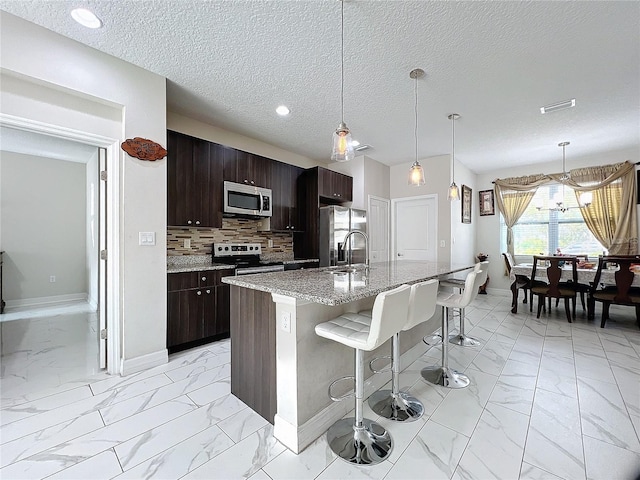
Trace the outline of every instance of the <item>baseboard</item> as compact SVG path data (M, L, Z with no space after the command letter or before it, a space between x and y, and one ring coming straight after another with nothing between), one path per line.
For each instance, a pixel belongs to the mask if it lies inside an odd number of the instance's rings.
M343 417L354 408L353 401L346 400L339 402L335 402L330 404L302 425L296 426L284 420L276 414L274 421L274 436L289 449L298 454L328 430L331 425ZM365 398L381 388L391 380L391 374L387 373L373 375L365 380ZM409 365L426 353L427 348L421 340L420 342L406 352L401 357L401 365Z
M493 295L503 297L511 297L512 295L511 291L510 289L504 290L506 289L491 288L487 288L487 293Z
M6 308L29 307L43 307L78 301L87 301L87 293L77 293L75 294L70 294L54 296L29 298L17 300L6 300Z
M162 349L162 350L130 359L123 359L121 364L120 375L124 376L139 372L150 368L165 364L168 362L168 353L166 349Z

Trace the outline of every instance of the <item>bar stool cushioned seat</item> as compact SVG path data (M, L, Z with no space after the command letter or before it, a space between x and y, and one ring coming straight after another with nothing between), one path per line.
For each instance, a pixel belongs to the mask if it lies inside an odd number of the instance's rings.
M399 332L392 336L391 356L392 390L379 390L370 396L368 402L371 409L380 416L395 421L413 421L419 419L424 412L424 406L419 400L406 392L400 391L400 345ZM411 329L419 324L429 320L435 313L438 288L438 282L436 279L413 284L411 288L407 321L401 330L406 331ZM360 312L365 315L370 312Z
M371 317L354 313L344 313L337 317L315 327L316 334L355 349L355 417L342 419L333 424L327 432L328 444L333 452L347 462L362 465L378 464L388 458L393 446L391 437L384 427L369 419L363 418L364 382L364 352L373 350L400 331L406 323L411 288L407 285L403 285L392 290L378 294L375 300ZM331 385L329 396L336 400L331 394Z
M463 388L469 385L469 379L464 375L456 371L448 366L448 359L449 311L452 308L464 308L469 305L477 295L479 286L483 284L486 279L481 272L477 272L473 271L468 274L465 281L465 287L462 294L458 294L445 292L438 292L437 304L443 308L441 336L442 335L442 366L427 367L421 370L422 377L429 382L438 385L450 388Z

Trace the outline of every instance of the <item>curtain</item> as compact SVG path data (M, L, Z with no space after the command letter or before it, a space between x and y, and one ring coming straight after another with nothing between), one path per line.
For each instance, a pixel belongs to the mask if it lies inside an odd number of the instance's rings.
M636 207L636 190L635 169L633 164L628 162L612 165L577 169L570 172L571 179L565 183L574 189L578 198L581 192L592 191L592 203L587 207L581 209L581 213L587 226L594 235L607 249L611 255L629 255L637 253L638 239Z
M513 235L513 227L517 222L525 211L536 192L539 185L545 184L548 180L547 176L539 174L525 177L516 177L504 179L496 179L494 189L495 196L498 209L503 215L507 229L507 249L508 253L514 256Z
M496 179L494 188L497 205L505 220L507 227L507 249L510 254L514 255L512 228L527 208L537 189L541 185L553 182L563 183L573 189L578 199L582 192L592 192L592 203L587 207L580 209L586 225L598 240L609 250L609 254L637 254L638 244L635 169L634 165L629 161L612 165L575 169L570 171L570 178L562 181L562 173L500 179Z

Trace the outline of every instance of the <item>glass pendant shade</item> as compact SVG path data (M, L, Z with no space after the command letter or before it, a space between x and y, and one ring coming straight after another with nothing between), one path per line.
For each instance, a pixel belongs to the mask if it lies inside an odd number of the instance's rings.
M420 163L416 161L412 164L409 175L408 184L414 186L420 186L425 185L425 179L423 167L419 164Z
M336 162L345 162L353 160L355 156L355 153L350 132L345 123L341 123L333 134L333 147L331 157L331 161Z
M448 190L448 200L452 201L461 199L460 198L459 191L459 189L455 182L454 183L453 181Z

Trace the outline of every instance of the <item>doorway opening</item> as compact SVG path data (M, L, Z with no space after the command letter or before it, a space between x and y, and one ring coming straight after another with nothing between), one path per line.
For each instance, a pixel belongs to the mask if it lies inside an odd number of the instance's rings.
M117 343L107 339L107 325L115 323L113 314L108 307L113 300L108 297L111 266L107 263L105 253L112 240L109 236L109 215L113 215L107 202L108 190L106 182L100 179L110 163L109 157L113 149L112 140L23 120L14 125L4 116L0 120L0 134L3 140L0 155L0 194L2 198L0 240L3 251L3 293L6 303L4 314L0 315L0 352L2 356L2 398L11 398L89 378L102 372L117 373L117 349L107 347Z

